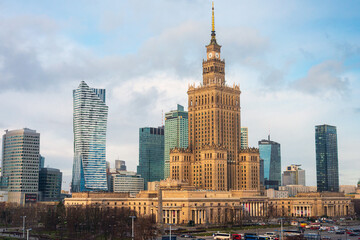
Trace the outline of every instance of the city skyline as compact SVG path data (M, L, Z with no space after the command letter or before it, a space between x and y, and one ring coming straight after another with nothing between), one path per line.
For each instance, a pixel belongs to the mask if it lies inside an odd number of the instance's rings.
M85 80L90 86L108 89L109 131L107 150L107 161L114 162L118 156L126 161L130 170L135 170L138 163L138 128L146 126L160 126L162 120L161 111L168 112L177 103L186 105L186 90L188 83L201 81L200 61L206 57L202 50L207 43L209 28L209 1L167 3L160 1L151 6L139 0L141 7L126 3L110 10L104 6L98 12L94 7L86 6L81 14L86 17L86 22L79 21L79 15L69 19L71 3L67 2L57 10L45 5L25 5L21 7L15 3L1 3L10 11L0 14L4 27L0 32L4 44L0 44L0 74L2 110L8 114L0 120L0 129L16 129L27 127L42 132L41 148L48 164L64 171L64 178L71 179L72 157L72 106L71 92L81 80ZM359 117L359 71L355 70L359 60L355 53L360 51L356 42L360 33L352 31L359 22L356 7L347 6L343 9L335 4L327 4L324 11L320 3L307 6L298 2L282 4L283 11L274 16L273 10L278 3L271 6L265 3L258 17L255 12L260 3L221 1L215 2L217 11L217 30L219 41L223 46L223 56L228 63L226 69L228 84L241 84L242 125L250 128L249 146L254 146L270 132L273 138L282 145L282 169L292 163L302 164L307 173L308 185L316 185L314 126L324 123L337 126L338 131L340 184L355 184L358 178L357 173L358 165L356 147L359 143L359 128L356 121ZM121 13L119 18L116 12L124 7L135 15ZM149 29L141 32L144 18L151 19L146 25ZM188 8L187 15L173 11L179 8ZM15 95L16 101L5 101ZM79 9L81 5L74 5L74 10ZM149 8L154 12L147 16ZM6 26L17 28L15 32ZM163 24L162 18L170 20ZM28 110L29 104L36 107ZM143 16L137 20L133 16Z

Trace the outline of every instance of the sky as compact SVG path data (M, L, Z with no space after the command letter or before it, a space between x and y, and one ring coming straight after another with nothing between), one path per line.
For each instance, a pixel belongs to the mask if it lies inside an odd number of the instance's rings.
M107 159L113 167L115 159L124 159L129 170L137 171L139 127L156 127L162 125L164 113L176 109L177 103L187 107L187 89L189 84L202 82L202 61L206 56L205 46L210 42L211 20L211 0L180 0L66 1L9 1L0 0L0 129L18 129L26 127L37 130L41 135L40 154L46 157L45 166L62 169L63 175L63 189L68 190L71 180L73 156L72 92L83 80L92 88L105 88L107 92L106 102L109 107L107 138ZM217 40L222 47L222 56L226 62L226 81L228 85L240 84L241 94L241 125L249 128L249 146L258 147L258 141L268 137L281 144L282 169L291 164L301 164L306 173L306 185L316 185L315 144L315 125L326 124L337 126L340 185L354 185L360 177L360 137L360 5L358 1L312 1L308 0L276 1L215 0L215 20Z

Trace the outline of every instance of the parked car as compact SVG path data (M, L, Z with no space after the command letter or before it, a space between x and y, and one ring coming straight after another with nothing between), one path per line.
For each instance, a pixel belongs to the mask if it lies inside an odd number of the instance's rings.
M348 235L351 236L360 236L360 233L356 232L352 232Z
M183 238L194 238L192 235L188 234L184 234L180 236Z

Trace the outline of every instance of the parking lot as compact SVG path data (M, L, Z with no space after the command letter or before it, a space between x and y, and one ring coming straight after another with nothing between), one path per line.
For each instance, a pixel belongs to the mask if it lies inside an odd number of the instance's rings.
M350 235L345 233L343 234L337 234L334 232L323 231L306 229L304 233L305 234L309 234L320 235L321 239L342 240L356 240L360 239L360 236L348 236ZM265 228L248 230L244 230L236 231L236 233L238 233L242 234L252 232L250 233L255 233L258 235L262 235L266 233L267 232L276 232L280 235L280 227L278 228ZM208 239L206 240L215 239L211 236L195 236L192 238L183 238L179 236L177 236L177 240L196 239ZM356 224L358 225L341 226L341 228L343 228L360 229L360 224ZM284 227L284 230L298 230L298 228L293 226L288 226L290 227ZM161 240L161 236L157 239ZM211 233L213 232L209 232L207 233ZM191 234L191 232L188 233Z

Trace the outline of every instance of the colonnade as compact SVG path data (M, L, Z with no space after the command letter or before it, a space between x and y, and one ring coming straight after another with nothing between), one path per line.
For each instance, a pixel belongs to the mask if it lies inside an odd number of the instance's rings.
M325 205L323 208L323 214L329 216L347 216L349 212L349 209L348 205L344 204L342 205Z
M207 217L207 213L205 209L194 209L196 210L192 210L191 213L192 216L191 217L195 224L203 224L207 222L208 221Z
M293 210L292 214L293 216L302 217L309 217L313 215L311 215L312 213L312 206L306 206L300 205L302 206L293 206Z
M230 206L205 207L192 209L190 213L190 220L194 221L194 224L198 224L211 223L213 224L231 222L237 222L247 217L262 217L267 216L267 202L240 202L239 204Z
M248 216L255 217L259 217L266 216L267 214L267 204L264 202L240 202L240 206L242 209L243 214Z
M179 224L180 222L180 210L174 210L171 209L167 210L163 210L163 223L172 224Z

